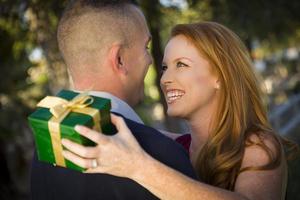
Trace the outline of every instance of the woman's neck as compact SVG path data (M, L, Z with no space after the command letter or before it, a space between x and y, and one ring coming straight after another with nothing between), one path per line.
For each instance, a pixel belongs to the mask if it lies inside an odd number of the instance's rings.
M189 150L192 163L193 163L197 160L195 160L198 153L202 148L206 141L207 141L209 133L209 129L210 117L205 117L207 118L201 117L203 118L198 117L197 118L189 120L188 122L191 129L191 143L190 148Z
M198 153L199 153L206 142L209 136L211 120L212 120L214 111L213 107L209 107L211 108L204 109L194 113L187 121L191 129L191 143L189 151L190 152L190 156L192 163L195 163Z

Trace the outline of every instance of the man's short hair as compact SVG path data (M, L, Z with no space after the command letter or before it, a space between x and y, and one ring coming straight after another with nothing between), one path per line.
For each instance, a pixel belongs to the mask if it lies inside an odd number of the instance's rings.
M107 49L109 44L117 41L118 42L125 46L129 45L134 38L135 30L137 30L139 26L139 19L137 19L137 14L131 9L137 5L136 1L130 0L78 0L71 2L64 12L58 25L57 35L58 45L67 66L72 67L76 65L80 65L80 63L91 64L96 61L95 58L99 59L99 52Z

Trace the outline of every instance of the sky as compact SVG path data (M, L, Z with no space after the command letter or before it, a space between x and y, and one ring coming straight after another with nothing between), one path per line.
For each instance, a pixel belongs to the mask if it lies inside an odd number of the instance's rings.
M187 3L186 0L160 0L161 3L165 6L176 6L182 8L183 8L187 7Z

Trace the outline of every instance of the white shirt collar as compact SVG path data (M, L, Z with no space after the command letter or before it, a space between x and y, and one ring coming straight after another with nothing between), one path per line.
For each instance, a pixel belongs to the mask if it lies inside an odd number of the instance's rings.
M137 114L126 102L115 96L107 92L99 91L90 91L89 94L95 96L106 98L111 100L111 111L117 113L121 114L125 117L129 119L138 123L144 124L140 117Z

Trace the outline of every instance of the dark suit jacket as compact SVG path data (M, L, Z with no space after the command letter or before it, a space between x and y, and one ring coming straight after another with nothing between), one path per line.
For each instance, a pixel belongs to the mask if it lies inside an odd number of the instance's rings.
M158 199L146 189L132 180L126 178L122 178L105 174L87 174L60 167L55 167L47 163L38 161L35 153L32 164L31 179L31 191L32 199L37 200L66 200L70 199L75 200L80 199L89 200L104 199L102 200L123 199L131 200L136 199ZM195 179L195 176L186 151L182 147L153 128L140 124L125 118L126 123L140 144L151 156L165 164ZM170 187L172 187L172 183L170 183ZM155 178L160 178L157 175Z

